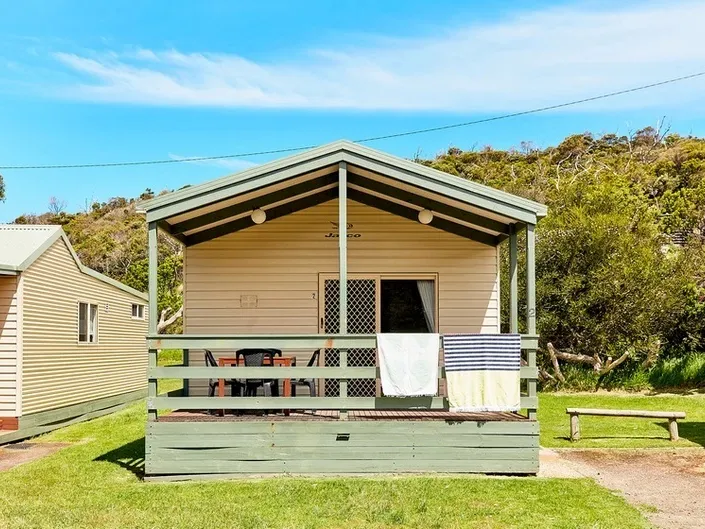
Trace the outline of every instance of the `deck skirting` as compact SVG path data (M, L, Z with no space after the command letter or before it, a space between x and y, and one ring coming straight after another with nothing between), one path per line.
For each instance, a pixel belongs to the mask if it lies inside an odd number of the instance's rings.
M228 422L150 422L147 427L145 465L146 479L201 479L205 476L229 478L236 477L291 474L469 473L534 474L538 472L539 425L536 421L412 421L386 420L364 421L239 421Z

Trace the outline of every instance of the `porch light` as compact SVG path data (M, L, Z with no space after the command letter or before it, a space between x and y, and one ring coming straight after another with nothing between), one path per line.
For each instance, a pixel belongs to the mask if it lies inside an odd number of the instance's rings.
M251 217L252 221L256 224L261 224L265 222L266 218L266 213L263 209L257 208L251 213Z
M431 223L434 217L432 211L431 211L427 209L424 209L418 212L418 219L421 224L427 225Z

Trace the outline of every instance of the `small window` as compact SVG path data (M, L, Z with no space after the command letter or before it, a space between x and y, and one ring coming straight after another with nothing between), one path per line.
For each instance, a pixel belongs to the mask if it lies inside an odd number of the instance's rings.
M79 326L78 341L82 343L97 343L98 321L98 307L96 304L92 304L80 302L78 312Z
M132 304L132 318L135 319L144 319L144 312L145 306L141 304Z

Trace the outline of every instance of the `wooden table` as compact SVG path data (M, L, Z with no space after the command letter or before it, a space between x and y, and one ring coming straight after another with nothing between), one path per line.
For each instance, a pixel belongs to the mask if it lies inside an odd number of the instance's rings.
M237 359L232 357L222 357L218 359L218 367L235 366L245 366L244 358ZM289 367L295 366L296 362L295 357L274 357L274 367L280 366ZM284 378L283 383L283 397L291 397L291 378ZM218 382L218 397L225 397L225 379L220 378ZM264 365L270 365L269 357L264 357ZM289 410L284 410L284 415L289 415ZM224 410L221 410L221 416L224 415ZM276 376L271 377L276 380Z

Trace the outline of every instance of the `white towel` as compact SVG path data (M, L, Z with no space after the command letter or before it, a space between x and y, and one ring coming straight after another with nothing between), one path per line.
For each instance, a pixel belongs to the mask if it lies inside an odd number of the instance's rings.
M432 334L385 333L377 335L377 343L380 365L380 375L383 394L387 396L403 397L408 396L436 396L438 388L439 334Z
M520 407L520 373L521 339L519 334L468 334L464 335L443 335L443 345L450 412L491 412L518 411Z

